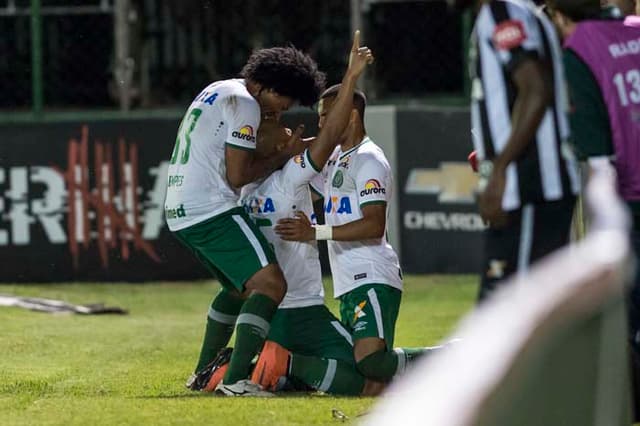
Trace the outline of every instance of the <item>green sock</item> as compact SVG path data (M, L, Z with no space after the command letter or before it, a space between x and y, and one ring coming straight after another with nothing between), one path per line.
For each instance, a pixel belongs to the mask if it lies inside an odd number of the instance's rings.
M234 349L231 357L228 370L225 375L223 382L227 384L232 384L240 380L248 378L251 362L254 357L262 346L270 328L270 322L277 309L278 304L267 296L260 294L252 294L245 302L241 310L236 323L236 337Z
M371 354L367 356L357 363L358 371L366 377L373 380L380 381L388 381L398 374L402 374L410 364L424 355L432 351L437 350L437 348L394 348L393 351L382 350Z
M343 361L338 360L292 354L290 361L289 375L301 381L314 389L325 392L337 395L348 395L355 396L360 395L364 387L365 382L365 378L356 370L355 366Z
M233 296L227 291L222 289L214 299L208 312L206 328L199 359L196 367L195 372L202 370L206 365L212 361L220 350L227 345L232 335L237 317L240 311L244 301L238 297Z

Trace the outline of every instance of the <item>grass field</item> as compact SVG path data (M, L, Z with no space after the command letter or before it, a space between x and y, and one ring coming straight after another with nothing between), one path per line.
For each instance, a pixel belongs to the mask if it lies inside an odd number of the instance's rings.
M332 417L332 409L338 409L353 419L366 412L376 400L369 398L336 398L323 395L294 396L271 399L225 398L187 391L183 385L194 365L199 348L206 312L218 285L211 282L163 283L138 285L112 284L0 285L0 293L55 298L78 304L100 302L130 309L129 316L54 315L13 308L0 308L0 425L98 424L103 425L139 424L160 425L170 424L287 425L337 424L341 422ZM477 281L474 276L408 276L396 333L396 346L415 346L435 344L449 332L460 317L472 307ZM336 302L329 300L330 308L336 313Z

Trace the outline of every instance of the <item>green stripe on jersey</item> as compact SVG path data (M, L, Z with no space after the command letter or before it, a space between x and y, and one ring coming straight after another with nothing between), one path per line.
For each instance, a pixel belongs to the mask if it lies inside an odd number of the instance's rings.
M310 149L306 149L305 152L305 156L306 156L309 163L315 172L316 171L317 173L321 172L322 169L317 166L313 161L310 155L309 150Z
M251 152L255 151L255 148L251 148L238 145L229 142L225 142L225 145L229 146L235 149L238 149L247 151L251 151Z
M320 192L310 183L308 186L312 191L314 193L320 197L320 198L324 198L324 195Z
M362 141L350 149L340 155L339 159L343 159L346 155L348 155L358 148L362 145L366 143L366 142L370 142L371 140L367 135Z
M360 204L360 208L370 205L386 205L387 203L386 201L382 200L373 200L375 201L370 201Z

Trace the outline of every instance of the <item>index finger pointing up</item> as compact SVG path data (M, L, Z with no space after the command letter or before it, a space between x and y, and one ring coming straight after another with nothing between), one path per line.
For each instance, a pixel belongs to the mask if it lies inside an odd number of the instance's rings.
M360 46L360 30L356 30L354 34L353 44L352 49L353 52L357 52Z

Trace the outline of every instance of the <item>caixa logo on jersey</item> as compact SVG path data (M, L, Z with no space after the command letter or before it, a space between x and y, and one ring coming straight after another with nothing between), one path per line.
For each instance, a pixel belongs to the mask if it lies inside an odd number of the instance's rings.
M255 143L256 141L256 137L255 139L253 127L249 125L245 125L238 130L236 130L232 132L232 136L238 139L243 140L244 140Z
M252 197L248 199L243 203L246 212L251 214L268 213L274 213L276 210L275 205L272 199L268 197L266 198Z
M342 197L340 198L334 196L330 198L325 207L325 213L332 214L351 214L352 210L350 201L349 197Z
M386 188L382 187L379 181L375 179L370 179L364 184L364 189L360 192L360 196L363 197L369 195L386 194Z

